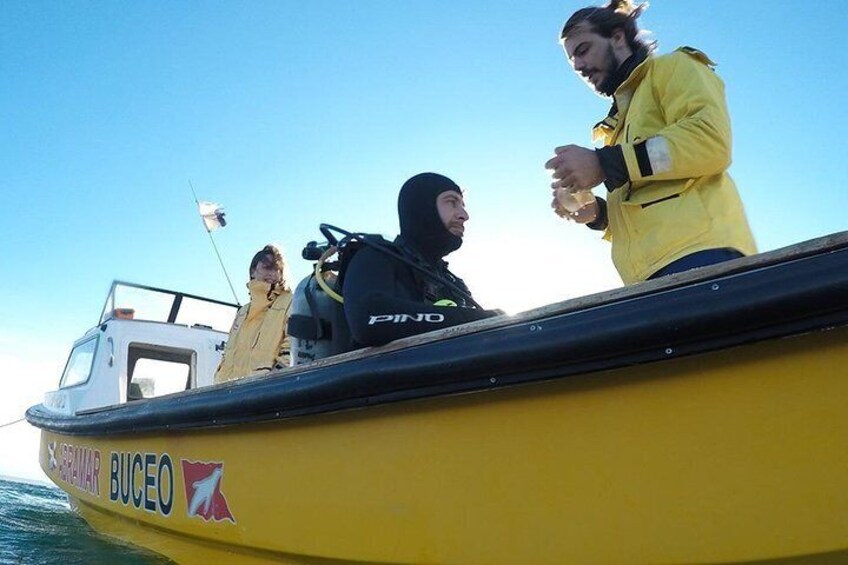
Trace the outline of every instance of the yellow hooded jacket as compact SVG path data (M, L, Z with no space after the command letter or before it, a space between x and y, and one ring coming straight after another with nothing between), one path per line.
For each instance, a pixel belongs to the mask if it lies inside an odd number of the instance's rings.
M230 332L224 351L223 357L214 377L214 383L219 383L240 378L258 372L267 372L276 366L289 366L289 343L286 329L292 297L291 291L283 290L280 285L273 286L262 281L252 280L247 285L250 291L250 303L239 309Z
M727 173L731 160L731 131L722 82L712 69L714 65L706 55L692 48L683 47L668 55L648 58L636 68L614 93L618 112L595 126L593 138L602 140L605 146L619 145L622 149L630 181L609 193L607 230L604 237L611 241L613 261L624 282L628 284L644 280L663 267L692 253L713 248L733 248L746 255L758 252L735 184Z

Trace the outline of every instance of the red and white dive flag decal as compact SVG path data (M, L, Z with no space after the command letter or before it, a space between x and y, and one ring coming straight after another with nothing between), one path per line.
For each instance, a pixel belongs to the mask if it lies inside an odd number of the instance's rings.
M202 218L205 227L208 233L226 225L225 213L223 208L218 204L204 201L200 201L198 204L199 212Z
M223 475L223 463L215 462L193 462L181 459L184 484L186 495L187 513L189 517L199 516L206 521L212 520L221 521L228 519L234 523L236 521L228 506L227 502L221 490L221 482Z

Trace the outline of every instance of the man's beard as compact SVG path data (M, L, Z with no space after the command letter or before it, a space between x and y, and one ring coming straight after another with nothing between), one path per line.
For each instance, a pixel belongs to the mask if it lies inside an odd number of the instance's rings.
M604 71L606 75L603 81L596 87L596 91L600 94L608 97L613 95L615 91L621 83L618 73L619 63L614 53L612 45L608 45Z

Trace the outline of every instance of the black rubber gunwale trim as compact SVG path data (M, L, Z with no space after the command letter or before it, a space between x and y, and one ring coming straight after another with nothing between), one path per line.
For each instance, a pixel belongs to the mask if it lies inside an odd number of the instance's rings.
M594 307L441 340L296 373L290 377L256 379L149 400L70 417L58 417L37 406L27 411L27 419L37 427L71 435L107 435L160 432L242 424L338 411L419 398L428 398L559 378L651 362L848 324L848 247L773 265L726 275Z

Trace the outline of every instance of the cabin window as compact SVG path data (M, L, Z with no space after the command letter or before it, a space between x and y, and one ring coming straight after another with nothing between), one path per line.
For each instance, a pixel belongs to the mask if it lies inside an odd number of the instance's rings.
M73 348L60 381L60 388L65 388L83 384L89 380L97 347L99 336L95 336Z
M194 379L195 351L151 344L131 343L128 349L128 378L127 397L128 401L157 397L190 389Z
M195 299L190 297L183 297L181 303L179 312L175 320L176 324L184 324L188 326L199 325L204 326L224 332L229 332L234 319L235 311L232 306L212 303L204 300Z

